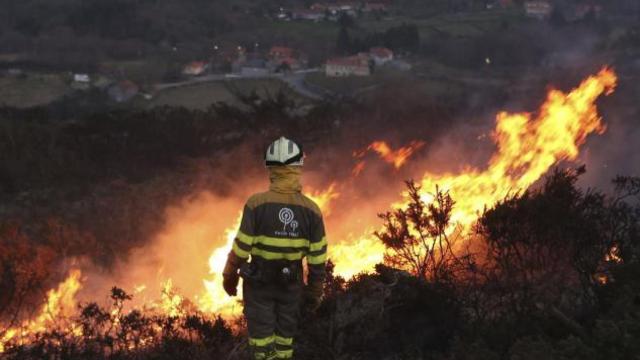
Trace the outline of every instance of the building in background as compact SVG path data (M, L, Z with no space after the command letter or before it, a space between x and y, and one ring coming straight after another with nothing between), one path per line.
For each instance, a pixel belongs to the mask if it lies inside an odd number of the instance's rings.
M533 1L526 1L524 4L525 12L528 17L544 20L549 18L553 10L553 6L550 1L542 0L537 0Z
M290 47L282 46L273 46L267 55L268 62L268 66L273 72L294 71L306 67L307 63L307 57L303 54Z
M387 48L383 47L374 47L370 49L369 54L371 59L375 64L376 66L380 66L386 64L394 59L394 55L393 51Z
M244 62L240 67L239 73L244 77L261 77L266 76L271 72L267 67L267 63L264 59L256 58L251 58Z
M193 61L185 66L183 70L183 74L185 75L192 76L196 76L201 75L208 69L209 65L209 64L203 61Z
M383 3L371 2L366 2L362 8L362 12L367 13L386 13L388 10L387 5Z
M139 88L136 84L131 81L127 80L122 80L113 85L108 88L107 92L110 98L114 101L120 103L128 101L139 93Z
M326 15L325 11L308 9L299 9L291 11L291 19L296 20L304 20L313 21L317 22L325 19Z
M354 76L367 76L371 75L371 66L370 62L371 60L367 54L359 54L354 56L335 58L329 59L325 66L325 75L331 77Z
M80 73L77 73L73 74L73 80L71 84L71 88L78 90L88 90L91 86L91 79L89 75L88 74Z

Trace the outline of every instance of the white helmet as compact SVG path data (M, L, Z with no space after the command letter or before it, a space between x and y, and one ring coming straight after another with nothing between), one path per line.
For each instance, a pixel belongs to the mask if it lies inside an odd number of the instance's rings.
M297 166L302 166L304 154L301 147L295 142L284 137L281 137L274 141L268 148L265 154L265 166L282 166L286 165Z

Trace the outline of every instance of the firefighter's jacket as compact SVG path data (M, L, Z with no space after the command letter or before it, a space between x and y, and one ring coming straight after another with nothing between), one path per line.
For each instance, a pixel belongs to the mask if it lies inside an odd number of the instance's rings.
M300 168L292 166L269 167L271 185L269 191L252 195L244 207L240 228L234 241L227 265L226 271L234 271L251 256L252 262L257 261L265 263L287 260L293 262L300 261L306 257L308 268L308 286L321 292L325 271L325 264L327 256L327 243L322 215L318 206L310 199L301 193L300 176Z

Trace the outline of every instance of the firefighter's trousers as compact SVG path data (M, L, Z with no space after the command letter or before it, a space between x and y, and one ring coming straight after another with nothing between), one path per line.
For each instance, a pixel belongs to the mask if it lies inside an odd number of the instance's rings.
M243 286L244 312L247 323L249 338L249 343L255 360L274 359L291 359L293 355L293 338L296 332L299 318L303 287L302 283L294 283L287 285L265 283L258 281L245 281Z

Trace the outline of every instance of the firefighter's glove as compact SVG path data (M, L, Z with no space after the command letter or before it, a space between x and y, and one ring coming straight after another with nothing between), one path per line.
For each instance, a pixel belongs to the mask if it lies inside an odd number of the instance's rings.
M239 275L236 273L233 273L229 274L224 274L223 277L223 286L226 293L230 296L236 296L237 294L237 288L239 280Z
M223 286L226 293L230 296L237 296L237 288L240 276L238 273L239 264L240 262L234 254L230 253L223 272Z

